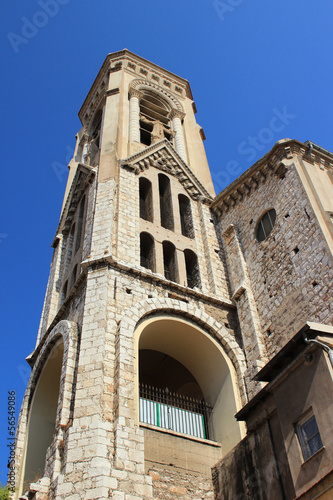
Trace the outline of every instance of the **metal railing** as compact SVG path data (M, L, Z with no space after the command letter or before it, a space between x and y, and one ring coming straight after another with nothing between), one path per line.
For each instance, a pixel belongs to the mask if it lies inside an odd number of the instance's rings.
M146 384L140 384L140 403L139 407L140 413L140 422L171 430L181 433L205 439L209 439L208 430L208 421L213 409L202 400L198 400L169 391L168 388L164 389L157 388Z

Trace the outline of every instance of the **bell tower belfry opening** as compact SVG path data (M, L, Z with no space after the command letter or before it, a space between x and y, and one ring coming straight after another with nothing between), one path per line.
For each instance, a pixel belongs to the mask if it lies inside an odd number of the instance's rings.
M28 359L33 371L22 407L17 437L17 461L20 480L14 499L26 494L28 498L76 499L81 498L113 498L124 500L162 498L171 481L190 496L194 484L200 495L212 492L211 467L242 439L244 428L233 417L248 398L243 376L247 368L235 303L231 298L223 253L211 208L214 192L203 143L204 135L195 118L196 109L188 81L126 50L108 55L79 112L82 128L78 133L74 156L69 165L69 174L59 223L53 243L54 253L35 351ZM189 484L186 474L192 474L193 483ZM181 494L167 490L176 499Z

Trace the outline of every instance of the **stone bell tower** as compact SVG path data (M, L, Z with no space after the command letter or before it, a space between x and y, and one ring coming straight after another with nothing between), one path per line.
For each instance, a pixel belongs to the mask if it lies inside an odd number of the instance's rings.
M75 154L69 165L69 175L59 223L53 243L54 252L36 347L27 360L33 369L19 418L16 454L18 488L14 498L74 500L102 499L133 500L159 498L213 498L210 468L238 443L244 435L243 426L232 417L246 402L247 389L244 384L245 363L235 305L230 298L225 266L210 207L214 191L203 144L204 132L195 119L196 110L188 81L124 49L107 56L79 112L82 128L78 134Z

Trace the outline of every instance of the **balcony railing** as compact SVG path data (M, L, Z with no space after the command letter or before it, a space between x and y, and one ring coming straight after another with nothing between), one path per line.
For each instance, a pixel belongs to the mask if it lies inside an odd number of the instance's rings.
M171 430L181 433L205 439L209 439L208 430L208 423L212 408L203 401L184 396L171 392L167 389L162 389L144 384L140 384L140 422Z

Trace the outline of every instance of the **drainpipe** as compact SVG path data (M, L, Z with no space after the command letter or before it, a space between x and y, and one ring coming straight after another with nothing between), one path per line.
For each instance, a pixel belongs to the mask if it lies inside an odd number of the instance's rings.
M313 339L309 339L305 333L303 335L304 341L308 344L315 344L319 346L328 354L331 363L332 369L333 367L333 353L331 349L325 344L317 340Z

